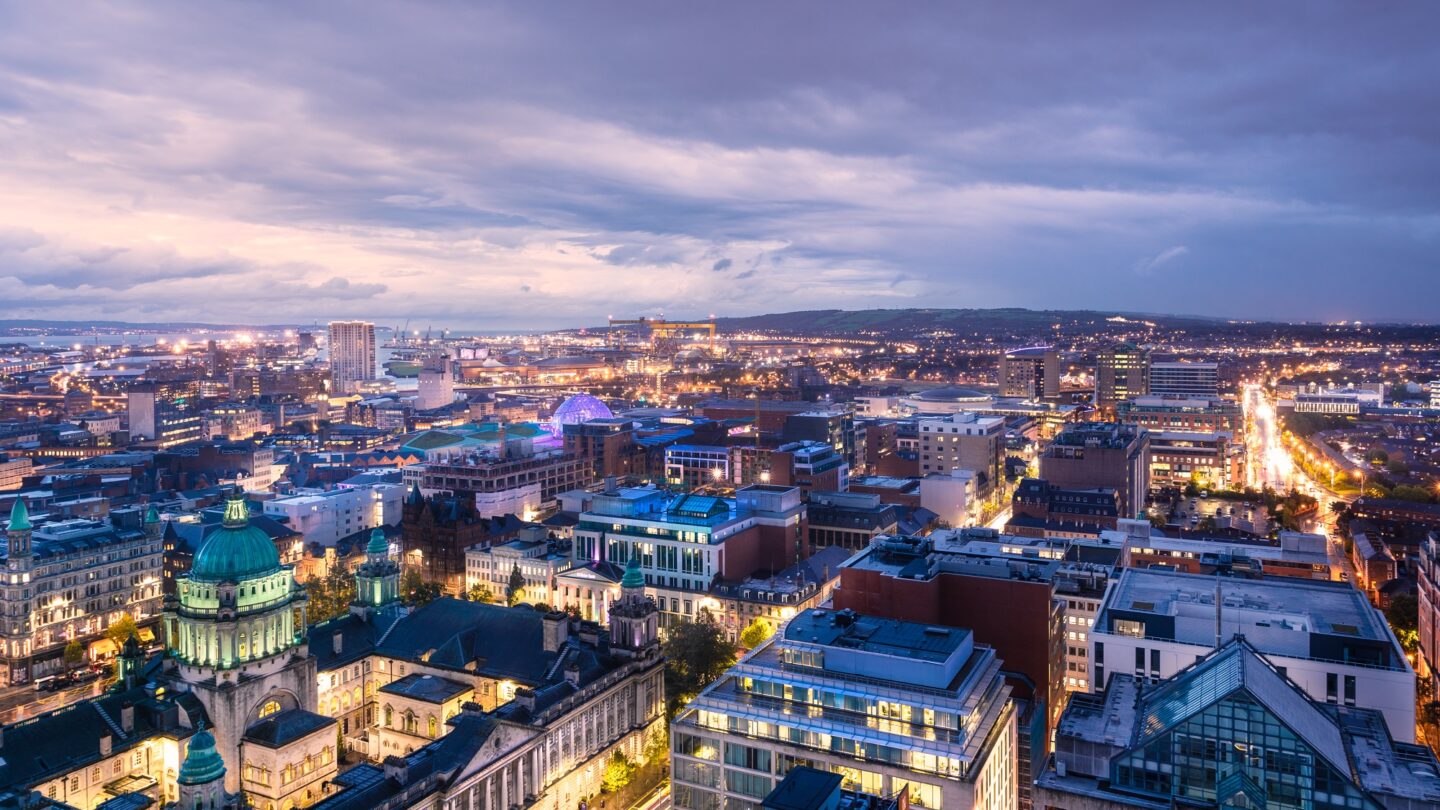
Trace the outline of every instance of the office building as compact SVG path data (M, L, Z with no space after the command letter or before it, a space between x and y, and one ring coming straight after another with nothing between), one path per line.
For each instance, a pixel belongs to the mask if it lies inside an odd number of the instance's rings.
M543 527L531 526L522 530L516 539L488 545L475 545L466 550L466 593L478 587L488 591L494 601L512 604L521 602L562 608L566 605L557 589L557 575L572 566L568 545L551 540Z
M172 386L152 385L136 386L127 393L127 422L131 443L145 444L163 449L202 439L205 421L200 414L191 410L192 400L181 391L172 390Z
M1417 672L1430 683L1432 695L1440 684L1440 538L1433 532L1427 532L1426 539L1420 544L1417 564L1418 640L1419 653L1416 666Z
M106 636L106 630L128 614L150 639L159 620L163 587L161 527L158 514L135 507L112 510L105 520L74 519L32 522L25 499L17 498L13 503L5 534L3 611L0 615L0 686L26 683L65 671L64 650L72 640L81 643L87 661L105 660L119 651Z
M565 452L590 462L595 479L643 472L643 455L636 453L635 433L632 419L612 417L592 419L578 423L567 423L562 426L563 445Z
M1115 491L1121 516L1132 517L1144 509L1150 484L1149 433L1132 425L1112 423L1085 423L1071 426L1055 438L1042 454L1039 463L1040 477L1056 487L1077 490L1107 488Z
M806 610L705 689L677 715L671 726L672 797L677 810L758 807L782 779L799 765L838 774L844 787L880 796L904 795L903 804L928 808L1009 810L1018 806L1015 715L996 651L977 642L971 631L860 615L853 611Z
M919 501L921 508L934 514L939 522L950 527L962 527L978 523L982 513L983 502L979 495L978 473L967 469L952 469L949 473L937 472L925 476L918 481Z
M1218 363L1212 362L1164 361L1152 361L1149 368L1149 381L1147 391L1148 395L1171 398L1219 399Z
M396 483L377 483L355 486L344 486L329 490L301 489L292 495L267 501L263 505L264 514L282 522L302 535L306 543L332 547L342 538L378 527L399 525L402 518L402 506L406 493L403 485Z
M1113 407L1117 402L1149 394L1149 376L1150 360L1149 351L1132 343L1122 342L1113 345L1100 352L1097 357L1095 381L1095 404L1100 407Z
M1137 426L1148 430L1190 432L1224 432L1236 436L1244 435L1245 428L1243 411L1239 404L1228 400L1143 396L1121 401L1115 405L1116 421Z
M959 468L974 471L977 496L983 499L989 498L1003 480L1005 451L1005 418L980 415L974 412L963 412L940 418L922 418L918 422L920 466L921 477L935 472L947 474Z
M1072 542L1007 536L990 529L939 530L927 537L881 537L845 563L832 603L838 608L919 623L968 628L979 642L993 646L1006 663L1007 672L1018 673L1011 686L1039 712L1042 728L1053 728L1068 689L1081 689L1088 683L1085 663L1088 634L1120 547L1107 548L1096 540L1088 550Z
M731 481L730 461L731 449L723 446L677 444L665 448L665 481L672 486L690 490L705 487L721 487L729 485Z
M1117 493L1113 488L1069 489L1057 486L1044 479L1026 478L1020 482L1012 496L1012 515L1005 528L1006 532L1020 536L1045 538L1098 536L1102 532L1116 529L1120 514Z
M455 403L455 377L451 362L446 356L430 360L419 370L416 405L418 410L431 410L446 407Z
M1339 572L1332 565L1326 548L1327 538L1323 535L1281 531L1277 542L1242 542L1229 539L1175 538L1148 532L1148 524L1145 533L1107 532L1101 535L1125 546L1123 566L1142 569L1159 568L1194 574L1216 574L1254 579L1265 577L1291 577L1323 581L1337 580Z
M1258 580L1125 568L1107 594L1090 636L1094 691L1101 690L1108 674L1125 673L1157 683L1170 678L1229 638L1239 633L1316 702L1379 709L1398 739L1413 743L1415 732L1415 674L1383 616L1355 588L1344 582L1323 582L1287 577Z
M1186 432L1162 430L1148 430L1150 456L1149 473L1151 487L1182 489L1191 484L1206 490L1243 489L1246 481L1245 468L1246 449L1243 440L1237 441L1232 433L1220 432Z
M815 549L836 547L854 551L867 547L875 536L895 533L900 517L899 507L881 502L880 496L872 494L811 492L807 506L810 546Z
M1059 397L1059 354L1053 346L1036 346L1007 351L1001 355L998 373L1001 396L1033 400Z
M843 456L852 469L857 466L857 450L854 415L848 410L819 410L787 415L781 434L781 441L785 443L800 441L817 442L828 445ZM860 448L863 455L863 442Z
M340 395L355 393L363 382L377 380L377 361L375 328L372 323L357 321L337 321L329 323L329 341L328 345L331 376L331 392Z
M1073 696L1061 720L1052 760L1036 779L1034 806L1075 810L1112 810L1190 807L1314 809L1327 808L1434 808L1440 800L1440 764L1428 748L1395 740L1382 714L1366 708L1328 706L1313 699L1245 637L1236 636L1158 684L1128 673L1116 673L1098 694Z
M809 557L806 508L799 488L777 485L754 485L738 489L734 498L669 493L659 489L611 487L595 495L573 530L572 556L576 566L588 568L591 575L603 575L605 562L613 567L637 557L649 593L660 604L662 626L696 618L707 603L717 612L722 605L708 601L714 586L744 582L760 571L771 573L782 571ZM737 624L737 617L722 615L717 617L722 623ZM562 572L557 580L571 584L570 572Z
M203 417L203 437L208 440L224 440L239 441L251 439L263 430L264 425L262 412L257 408L241 403L230 402L217 405L207 410Z

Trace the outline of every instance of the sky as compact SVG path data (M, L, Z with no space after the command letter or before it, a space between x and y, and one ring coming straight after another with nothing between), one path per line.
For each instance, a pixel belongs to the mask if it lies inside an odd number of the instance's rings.
M471 329L592 325L614 317L737 315L820 308L1015 306L1191 314L1258 319L1436 321L1440 276L1440 6L1433 3L893 3L871 2L40 3L0 0L0 317L297 324L347 317Z

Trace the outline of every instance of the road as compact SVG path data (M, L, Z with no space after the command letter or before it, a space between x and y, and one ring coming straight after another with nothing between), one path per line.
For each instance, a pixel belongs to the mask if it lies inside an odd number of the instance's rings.
M38 692L29 684L0 689L0 723L7 724L60 708L83 699L100 695L113 679L99 679L89 683L80 685L58 692Z
M1259 386L1254 384L1245 386L1244 406L1249 427L1250 457L1258 461L1251 465L1250 478L1252 486L1267 485L1279 492L1286 492L1295 489L1316 498L1319 511L1310 530L1327 538L1327 549L1333 569L1343 571L1351 583L1355 583L1355 574L1351 562L1344 552L1342 539L1338 535L1330 504L1337 500L1349 500L1309 477L1305 471L1294 463L1280 439L1280 431L1274 407L1268 400Z
M1280 431L1275 410L1258 384L1245 385L1244 408L1251 435L1248 440L1251 458L1256 461L1250 465L1249 476L1251 485L1258 488L1267 485L1280 492L1286 492L1294 482L1297 471L1296 466L1280 440Z
M632 806L631 810L670 810L672 803L670 784L667 780L653 792Z

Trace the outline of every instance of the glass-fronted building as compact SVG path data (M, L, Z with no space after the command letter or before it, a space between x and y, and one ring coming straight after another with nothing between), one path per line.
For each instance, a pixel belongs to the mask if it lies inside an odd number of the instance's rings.
M968 630L862 616L850 611L808 610L795 617L769 642L757 648L683 709L672 725L672 796L679 810L755 810L781 777L801 765L842 775L846 789L888 797L904 794L908 804L933 810L1006 809L1017 806L1015 714L994 650L976 643Z
M1077 808L1172 807L1222 807L1315 810L1333 808L1433 807L1440 798L1440 766L1426 748L1393 740L1379 711L1316 703L1243 639L1237 638L1162 684L1147 686L1144 679L1126 674L1112 676L1103 694L1074 695L1060 722L1053 759L1037 781L1034 806Z

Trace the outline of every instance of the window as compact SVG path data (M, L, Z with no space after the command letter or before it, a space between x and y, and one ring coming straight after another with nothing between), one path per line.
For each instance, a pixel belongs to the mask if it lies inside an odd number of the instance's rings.
M279 702L275 700L267 700L260 708L258 712L258 718L262 719L278 713L282 710Z
M1338 702L1338 677L1336 673L1326 673L1326 703L1334 704Z
M1346 706L1356 706L1356 677L1352 675L1346 675L1344 678L1344 702Z

